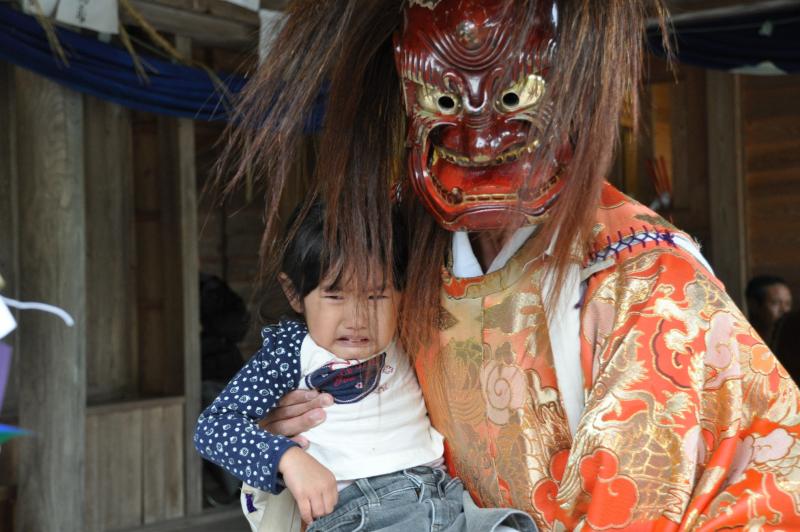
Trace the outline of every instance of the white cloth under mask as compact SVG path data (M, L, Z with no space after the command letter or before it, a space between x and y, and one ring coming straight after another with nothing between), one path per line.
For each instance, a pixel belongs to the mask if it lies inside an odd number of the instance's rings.
M516 230L494 259L485 274L475 254L467 232L460 231L453 234L452 248L453 264L453 276L460 278L466 278L479 277L501 269L522 246L535 231L538 226L533 225L522 227Z

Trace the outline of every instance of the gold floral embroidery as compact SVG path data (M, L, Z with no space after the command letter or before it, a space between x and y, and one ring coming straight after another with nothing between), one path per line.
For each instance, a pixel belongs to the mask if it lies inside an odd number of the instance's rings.
M524 246L505 268L482 279L446 280L443 305L454 318L452 326L441 332L441 342L417 356L418 373L434 425L446 436L450 466L481 505L516 507L530 512L541 530L705 530L745 528L800 529L800 392L713 277L683 251L662 242L659 246L620 249L614 265L590 278L583 307L580 337L586 404L574 439L570 434L556 379L540 288L545 261L529 257ZM643 219L660 231L673 230L650 211L606 185L592 236L595 250Z

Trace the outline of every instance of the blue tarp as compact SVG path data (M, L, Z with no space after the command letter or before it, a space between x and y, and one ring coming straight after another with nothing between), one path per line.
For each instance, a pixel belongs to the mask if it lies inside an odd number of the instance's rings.
M0 59L30 70L80 92L103 98L133 109L201 120L223 120L227 118L227 109L221 92L204 70L180 65L145 55L140 55L149 79L146 83L138 78L130 55L126 50L63 28L56 28L59 39L68 57L69 66L63 65L50 48L44 31L35 18L21 13L0 3ZM219 74L230 93L235 94L245 85L245 78L238 76Z

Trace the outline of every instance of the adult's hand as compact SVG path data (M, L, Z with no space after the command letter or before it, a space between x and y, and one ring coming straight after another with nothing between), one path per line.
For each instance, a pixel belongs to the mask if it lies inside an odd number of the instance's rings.
M324 408L333 404L333 399L330 395L311 390L294 390L283 397L278 404L259 424L263 428L272 433L287 436L304 448L308 447L308 440L300 434L323 422L326 417Z

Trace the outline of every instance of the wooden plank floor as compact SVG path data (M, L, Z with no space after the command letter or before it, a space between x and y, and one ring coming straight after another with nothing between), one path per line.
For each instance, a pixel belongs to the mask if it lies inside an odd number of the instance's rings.
M177 519L145 527L130 529L125 532L244 532L249 532L250 529L238 505L234 509L214 510L208 511L201 515L188 518Z

